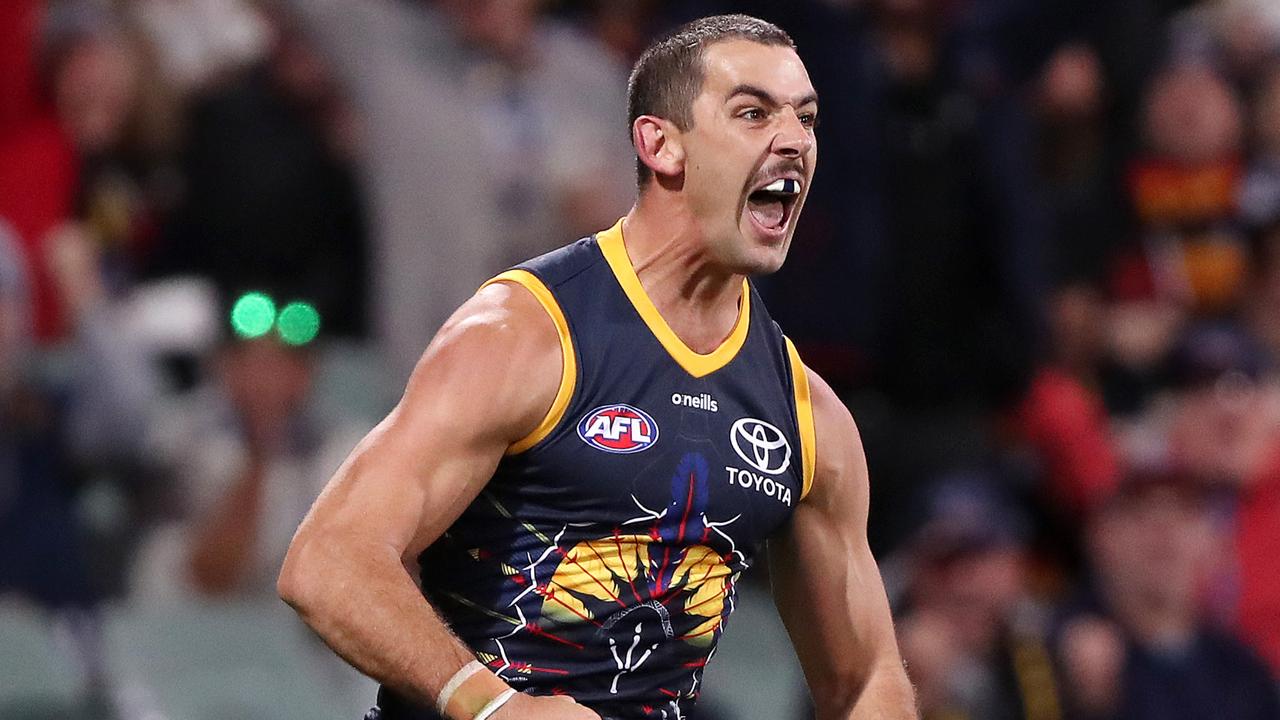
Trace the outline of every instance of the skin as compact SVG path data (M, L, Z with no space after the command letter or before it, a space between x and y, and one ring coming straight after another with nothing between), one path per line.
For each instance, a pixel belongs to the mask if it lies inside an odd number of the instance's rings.
M234 343L223 350L218 363L220 375L239 419L248 453L247 466L209 514L200 521L188 555L188 567L195 586L206 595L221 595L234 592L240 588L250 573L250 559L257 541L265 482L272 460L280 454L291 420L306 401L312 381L312 366L308 355L268 337Z
M553 401L563 365L558 338L548 315L523 288L501 284L487 286L459 309L428 347L398 406L355 450L322 494L297 533L280 575L279 593L328 644L360 670L420 702L431 704L443 684L474 656L446 627L415 585L408 569L420 552L444 532L485 486L507 447L536 428ZM627 251L643 286L670 326L691 349L705 353L722 343L736 321L743 275L775 271L782 263L816 163L816 98L804 67L793 49L725 40L706 49L704 85L693 106L694 123L684 131L662 118L642 115L632 126L637 155L655 172L624 222ZM882 582L866 542L867 473L853 418L823 381L810 372L818 447L814 487L785 530L770 542L780 612L792 635L821 718L916 718L911 691L898 653ZM763 232L747 215L747 195L763 181L782 170L804 183L784 232ZM518 695L493 717L499 720L576 720L598 716L568 699ZM491 675L495 695L505 686Z
M797 508L790 524L767 544L776 605L791 637L813 698L816 720L891 720L916 718L914 694L902 664L883 583L866 539L869 492L868 474L860 438L852 416L831 389L818 375L807 369L811 389L817 442L816 466L812 489Z

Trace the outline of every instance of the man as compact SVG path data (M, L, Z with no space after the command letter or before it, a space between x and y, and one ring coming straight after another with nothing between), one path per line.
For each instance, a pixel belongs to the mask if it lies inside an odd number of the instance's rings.
M1019 507L1000 490L1006 478L985 469L943 476L928 489L927 518L908 546L909 579L898 625L902 651L912 671L920 713L924 719L1038 720L1056 716L1059 700L1049 654L1045 647L1030 592L1026 540L1027 524Z
M630 82L630 118L641 191L632 211L612 228L499 276L463 305L428 347L396 409L360 444L332 481L298 531L281 572L280 593L339 654L384 685L374 717L415 718L550 720L684 718L696 698L702 672L734 603L736 581L767 538L779 609L801 659L820 718L915 718L912 694L897 649L885 594L865 537L868 486L864 459L853 420L825 383L804 368L744 278L780 267L815 167L817 98L789 36L772 25L742 15L699 19L652 46L637 63ZM422 593L404 567L418 559Z
M1209 718L1271 720L1280 717L1280 698L1266 665L1236 638L1215 627L1203 608L1203 591L1211 586L1205 581L1223 539L1215 537L1207 489L1179 470L1135 470L1127 476L1090 518L1085 539L1096 584L1091 593L1067 609L1057 635L1056 650L1067 695L1064 717L1074 720L1171 720Z
M276 4L287 11L334 70L360 121L360 175L372 214L373 236L371 303L375 330L389 370L399 379L407 378L431 335L495 268L544 252L614 221L631 201L626 162L631 145L616 128L624 121L625 69L586 35L551 19L546 0L282 0Z

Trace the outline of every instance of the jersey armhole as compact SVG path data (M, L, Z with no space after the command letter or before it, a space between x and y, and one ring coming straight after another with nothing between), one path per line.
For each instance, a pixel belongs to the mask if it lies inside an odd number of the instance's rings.
M574 392L577 375L576 355L565 315L550 290L537 276L526 270L517 269L504 272L485 282L480 289L499 282L506 282L522 286L534 296L554 323L559 338L562 354L562 373L558 389L553 402L543 419L533 431L508 447L506 455L520 454L530 449L546 438L562 420Z
M789 338L784 337L787 353L791 364L797 423L799 427L802 462L802 483L801 501L809 493L814 479L816 460L816 437L809 383L806 371L795 347Z

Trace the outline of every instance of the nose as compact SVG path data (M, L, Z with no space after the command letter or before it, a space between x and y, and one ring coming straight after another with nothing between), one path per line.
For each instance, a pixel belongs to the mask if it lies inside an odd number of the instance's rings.
M807 154L814 144L814 138L809 129L803 124L794 110L788 107L781 114L780 127L774 139L774 152L787 158L798 158Z

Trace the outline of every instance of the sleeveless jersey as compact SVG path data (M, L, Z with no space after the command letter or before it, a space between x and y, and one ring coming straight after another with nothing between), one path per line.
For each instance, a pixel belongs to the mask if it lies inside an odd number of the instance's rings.
M539 300L559 330L565 368L552 409L536 431L511 447L483 492L420 558L423 593L482 663L513 687L533 694L567 693L608 720L684 718L697 697L703 670L734 608L737 584L765 539L787 521L811 483L814 458L813 422L806 377L796 354L745 279L737 323L725 343L708 355L693 353L667 325L645 293L626 254L621 224L528 262L489 281L520 283ZM380 698L385 719L434 718L430 711L410 708L385 689Z

